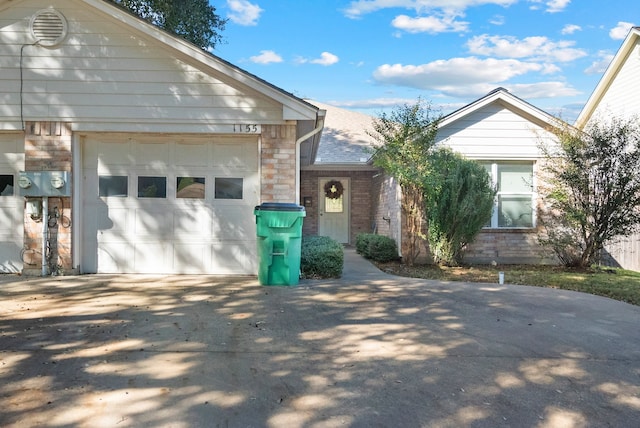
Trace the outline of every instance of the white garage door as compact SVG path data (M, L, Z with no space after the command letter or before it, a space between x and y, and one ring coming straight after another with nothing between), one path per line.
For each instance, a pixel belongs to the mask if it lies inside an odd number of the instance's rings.
M23 237L24 233L23 222L23 198L19 196L17 186L18 172L24 169L24 137L20 134L12 134L4 135L0 134L0 273L14 273L22 271L21 251L23 246Z
M257 138L217 138L206 140L189 138L105 136L91 136L83 140L83 214L82 271L104 273L195 273L218 274L255 274L257 270L254 206L259 204L258 147Z

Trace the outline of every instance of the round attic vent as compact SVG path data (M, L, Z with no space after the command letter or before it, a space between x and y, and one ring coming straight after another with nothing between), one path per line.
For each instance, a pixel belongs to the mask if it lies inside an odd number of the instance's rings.
M57 45L63 40L67 33L67 23L63 15L54 9L44 9L35 13L30 20L30 30L32 35L40 45L49 47Z

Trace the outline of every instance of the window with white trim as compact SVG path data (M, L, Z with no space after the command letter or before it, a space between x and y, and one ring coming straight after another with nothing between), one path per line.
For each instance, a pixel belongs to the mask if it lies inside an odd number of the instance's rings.
M485 227L496 228L534 228L536 221L535 209L534 166L533 162L494 162L483 164L487 169L497 190L491 222Z

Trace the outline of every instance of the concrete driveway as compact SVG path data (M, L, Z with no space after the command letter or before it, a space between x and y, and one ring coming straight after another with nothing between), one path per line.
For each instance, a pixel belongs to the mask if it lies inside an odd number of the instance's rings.
M0 276L0 427L556 427L640 427L640 308L608 299L559 290L506 285L450 283L386 276L348 249L344 278L334 281L302 281L298 287L263 287L253 278L201 276L91 276L25 279L13 276Z

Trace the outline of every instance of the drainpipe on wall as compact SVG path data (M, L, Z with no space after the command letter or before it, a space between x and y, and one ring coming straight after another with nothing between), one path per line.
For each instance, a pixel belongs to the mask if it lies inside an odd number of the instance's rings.
M295 189L295 203L300 204L300 147L301 143L314 136L323 130L326 111L322 110L319 110L318 115L316 122L316 128L296 140L295 147L296 170Z

